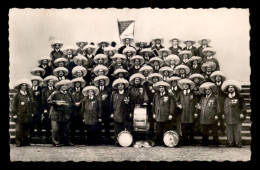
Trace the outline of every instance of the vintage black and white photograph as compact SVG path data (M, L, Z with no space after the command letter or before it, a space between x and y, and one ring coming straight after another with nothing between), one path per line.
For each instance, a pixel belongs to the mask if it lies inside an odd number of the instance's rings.
M9 12L9 97L10 105L9 110L10 158L12 162L19 161L25 162L36 161L52 162L81 161L89 162L128 161L219 161L250 161L251 128L250 65L250 36L249 9L228 8L210 9L161 9L157 8L123 9L110 8L104 9L93 8L77 9L26 9L11 8Z

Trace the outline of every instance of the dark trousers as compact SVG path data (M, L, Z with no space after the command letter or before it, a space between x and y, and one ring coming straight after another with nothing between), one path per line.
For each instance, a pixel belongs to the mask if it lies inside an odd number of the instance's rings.
M52 131L52 141L54 144L58 144L63 143L65 145L69 143L68 135L69 125L69 121L63 122L53 121L52 119L51 123Z
M38 136L42 136L42 126L41 115L43 114L39 113L35 113L37 114L34 114L33 118L33 122L30 130L31 136L35 136L34 128L35 129L36 127L37 131L36 135Z
M110 122L109 118L104 118L102 119L103 121L104 125L103 128L104 126L105 136L106 138L110 138Z
M70 122L70 127L71 133L70 135L72 140L75 140L76 132L76 130L79 130L80 132L80 134L79 134L82 139L84 136L84 124L82 120L82 117L79 115L73 115L72 117L71 115Z
M189 144L193 144L194 142L194 123L181 123L182 135L183 144L185 145Z
M241 128L242 130L242 123L238 123L240 124L228 124L226 125L227 137L227 141L229 145L233 145L233 144L237 145L241 145L242 143Z
M87 135L87 139L86 144L91 145L101 144L100 143L100 132L101 128L99 127L102 126L98 123L97 123L93 125L86 125Z
M43 126L45 130L45 136L46 138L50 138L51 134L51 119L47 117L49 116L47 115L45 115L43 120L42 121Z
M218 144L219 140L218 139L218 128L217 121L216 123L210 124L201 124L202 139L202 143L207 144L208 144L209 132L210 129L212 132L213 140L213 144Z
M226 128L225 124L225 120L223 119L221 119L219 120L220 124L219 128L222 133L225 133Z
M157 145L159 145L163 144L163 136L165 132L169 130L169 122L156 122L156 136L155 141Z
M16 123L15 127L16 129L16 135L15 133L16 138L15 141L16 139L16 144L21 143L19 144L25 145L29 144L30 135L30 131L31 123Z
M116 143L117 141L118 143L117 138L120 132L126 130L130 131L130 127L129 122L114 122L114 139Z

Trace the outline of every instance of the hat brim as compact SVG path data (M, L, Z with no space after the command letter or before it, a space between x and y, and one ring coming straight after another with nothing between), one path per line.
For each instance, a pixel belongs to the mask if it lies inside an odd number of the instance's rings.
M14 89L19 90L20 90L20 86L23 84L26 84L28 88L32 88L32 84L30 80L24 79L20 79L22 80L18 80L14 86Z
M190 89L193 89L195 87L195 83L190 80L191 81L181 81L185 79L182 79L178 81L178 85L182 90L183 88L184 83L185 84L189 84L190 85Z
M80 84L81 82L81 88L85 87L86 83L87 82L79 81L76 81L72 82L72 83L71 87L75 87L75 83L79 82Z
M51 48L55 49L55 47L53 47L57 44L60 44L60 50L63 46L63 43L53 43L55 44L51 44Z
M64 60L62 61L57 61L55 62L54 60L54 65L57 66L59 65L59 62L64 62L64 66L68 65L69 61L68 60Z
M220 81L224 82L226 80L226 76L219 74L214 74L214 72L213 72L210 77L210 79L214 82L216 82L216 76L218 76L218 75L222 77L222 80Z
M87 94L89 90L93 90L94 91L94 95L97 96L99 93L99 89L97 87L93 86L93 87L88 86L86 87L82 90L82 94L85 96L89 95Z
M95 86L99 86L99 80L104 80L105 82L105 86L108 86L109 84L109 78L104 78L100 79L94 79L94 82ZM96 78L97 78L97 77L96 76Z
M199 87L199 90L201 94L205 94L205 91L206 87L202 86L203 87ZM216 93L215 92L217 88L217 87L212 85L212 86L209 87L212 89L212 93ZM202 85L203 85L203 84L202 83Z
M225 81L224 81L221 87L221 90L224 92L227 90L228 86L234 86L239 93L242 89L241 84L239 82L232 80L227 80Z
M195 41L191 40L187 40L182 42L186 45L187 45L187 42L191 42L192 46L193 45L197 42Z
M58 73L59 71L63 71L65 75L63 76L67 76L68 75L68 71L66 70L54 70L53 73L56 77L58 77Z
M58 79L56 75L56 77L51 75L51 77L49 77L49 76L44 79L43 81L43 85L46 86L47 86L47 82L50 80L54 80L53 81L54 86L59 80Z
M179 73L180 69L183 69L181 68L185 69L186 74L189 74L190 73L190 69L187 67L188 68L184 67L178 67L180 68L175 68L175 71L177 75L180 75L180 71Z
M84 43L84 47L85 46L89 43L85 41L80 41L82 42L76 42L76 44L79 48L80 46L81 45L79 44Z
M60 86L64 85L68 85L67 86L66 90L70 88L72 84L71 82L63 83L62 84L62 80L60 81L59 82L55 84L55 88L58 89L60 89Z
M206 40L208 45L211 41L211 39L202 39L197 42L201 45L202 45L202 40Z
M77 72L77 71L81 71L82 73L82 77L85 77L87 73L87 72L86 68L85 70L83 69L81 70L72 70L72 75L75 76L76 76Z
M216 64L210 64L211 70L211 72L215 71L216 68ZM206 67L210 66L208 65L202 65L201 68L202 71L205 72L206 72Z
M124 81L124 82L117 81L115 80L112 85L112 86L114 89L118 89L118 84L123 83L124 84L124 88L127 88L129 85L129 83Z

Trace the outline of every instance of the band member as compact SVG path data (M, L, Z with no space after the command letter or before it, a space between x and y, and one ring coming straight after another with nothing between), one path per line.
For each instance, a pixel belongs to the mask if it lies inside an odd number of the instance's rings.
M68 75L68 69L64 67L56 67L58 68L54 69L53 74L57 77L59 81L64 80L65 80L67 75Z
M110 82L109 87L112 87L112 83L117 79L127 79L128 80L129 79L128 74L129 76L129 72L127 70L123 69L122 69L118 68L120 69L116 69L113 74L111 74Z
M86 84L87 82L89 84L91 80L88 80L86 76L87 74L87 70L85 69L86 68L81 66L77 66L73 68L72 71L72 77L75 78L83 78Z
M182 79L188 78L190 71L189 67L185 65L178 65L175 69L175 73Z
M172 45L169 49L171 52L171 54L178 55L180 51L181 52L182 51L182 47L179 46L179 45L181 42L181 40L177 38L174 38L170 40L170 43L172 43Z
M96 67L97 66L101 65L108 66L107 64L108 60L107 56L103 54L98 54L94 57L93 61L94 59L95 64L92 69Z
M123 55L127 56L126 57L126 62L125 63L127 67L127 70L129 70L131 66L131 62L130 62L132 57L136 55L136 50L135 49L131 47L128 47L123 50Z
M241 92L241 84L238 82L234 80L226 80L223 84L221 88L223 92L227 92L227 94L224 98L224 113L222 116L223 119L225 119L226 128L227 136L227 146L234 146L241 148L242 146L242 139L241 135L242 123L245 120L246 108L245 102L243 98L239 93L240 90Z
M80 54L83 55L84 54L83 51L84 46L85 46L89 43L86 41L79 41L75 43L77 44L76 45L79 47L76 52L78 53L76 54Z
M41 138L42 136L42 124L41 120L43 111L43 109L41 101L42 84L43 80L41 77L37 76L33 76L31 77L32 87L31 92L32 92L33 116L33 122L32 126L30 130L31 136L35 136L34 132L35 126L37 130L37 131L36 135Z
M154 57L150 59L150 63L153 68L153 73L159 73L159 69L163 66L163 60L158 57Z
M202 58L198 56L192 56L188 61L188 65L190 68L190 73L193 74L195 73L202 74L201 65Z
M175 73L175 69L178 65L180 61L180 58L176 55L171 54L171 55L168 56L165 61L165 66L166 66L170 67L173 71L173 75L176 76L177 76L176 71Z
M49 117L50 110L51 106L47 101L47 100L49 97L56 89L54 85L59 81L58 78L52 75L49 76L48 76L43 80L43 84L45 87L44 89L43 87L41 99L43 108L43 120L42 118L43 125L45 129L45 138L44 142L46 143L50 143L51 141L50 137L51 135L51 119Z
M149 75L153 72L153 68L151 66L145 65L141 67L139 71L139 73L140 73L145 77L144 81L143 86L145 89L146 91L149 87L147 86L149 86L149 82L148 79Z
M214 71L211 75L210 77L212 81L213 82L215 83L217 88L215 93L218 95L221 106L222 109L223 107L223 103L225 95L223 91L222 92L221 87L223 83L226 79L226 77L222 72L218 71ZM219 128L220 126L220 131L221 131L224 136L225 134L226 127L224 123L224 119L219 119L220 124ZM221 111L223 114L223 109Z
M150 65L150 59L155 56L152 50L148 48L144 48L146 49L142 49L139 53L144 59L144 64L149 65Z
M127 70L127 67L125 63L126 61L126 57L124 55L120 54L116 54L112 57L115 59L116 63L111 65L109 69L109 75L113 73L114 73L115 70L121 68L119 69L123 69Z
M198 51L196 47L194 46L193 45L197 42L193 40L186 40L182 42L187 46L182 49L185 50L191 51L192 55L193 56L197 56L198 55Z
M119 48L118 51L119 54L123 54L123 50L128 47L133 47L135 50L134 46L131 45L132 42L133 44L134 39L131 37L126 37L122 38L122 41L124 45Z
M179 56L181 61L180 60L180 64L182 64L188 66L189 66L189 62L188 64L189 59L193 56L192 55L191 51L186 50L182 50L184 51L179 52Z
M179 94L177 98L177 107L179 107L181 114L181 120L182 138L181 145L195 145L194 140L194 118L196 101L193 93L192 90L193 89L195 85L191 80L187 79L182 79L178 81L178 85L182 90Z
M198 57L199 55L202 59L206 58L206 57L205 53L204 55L202 51L206 48L211 47L208 45L211 41L212 40L205 38L201 39L197 42L201 45L200 46L198 49Z
M107 64L109 68L113 63L117 63L115 62L117 61L113 60L113 56L115 55L117 51L115 47L109 46L110 47L106 47L104 50L104 54L107 56L108 60L108 64Z
M151 41L149 45L147 42L143 41L138 41L140 42L136 42L136 46L138 49L136 51L136 55L142 55L140 53L143 49L147 48L151 48L152 44L152 43Z
M100 143L100 131L101 127L100 122L101 124L102 120L100 112L101 107L99 102L97 96L99 92L98 88L94 86L86 86L82 91L83 95L85 96L83 100L82 101L81 109L81 113L83 117L83 122L85 123L87 132L87 138L86 145L99 145Z
M73 62L73 58L77 55L77 51L75 47L73 46L68 46L64 48L63 49L62 51L64 56L63 57L69 61L67 62Z
M70 117L70 121L71 139L75 144L75 132L77 128L80 132L80 138L82 142L84 139L84 125L82 121L83 120L82 116L80 112L81 108L81 103L83 99L82 89L84 88L86 83L82 77L79 77L72 79L72 86L69 91L75 103L72 107L72 111Z
M105 40L101 40L98 44L99 48L97 50L95 55L102 54L104 54L104 49L109 46L109 42Z
M66 58L60 58L56 59L53 63L55 68L60 67L66 67L69 62Z
M52 131L52 138L53 146L59 147L62 144L66 146L73 146L74 144L70 142L68 135L69 129L69 125L70 115L72 110L72 106L76 104L75 103L71 94L67 91L70 87L71 85L71 81L66 79L67 80L62 80L55 84L57 91L56 91L51 94L47 100L50 105L52 106L50 110L50 115Z
M144 60L142 56L135 55L137 56L133 56L130 60L130 65L131 65L129 69L129 74L130 76L134 74L139 72L140 69L144 63Z
M161 81L154 84L154 88L158 91L157 92L154 96L153 101L153 108L152 106L153 113L153 117L156 121L156 140L155 140L157 145L161 145L163 142L163 135L168 129L169 131L169 120L172 120L173 118L176 107L175 106L175 102L173 96L168 93L170 86L168 83Z
M15 127L16 131L15 136L16 146L19 147L29 145L30 139L30 129L32 121L32 117L33 113L32 108L32 97L30 92L29 94L29 90L32 86L30 80L26 79L21 79L16 82L14 89L18 90L18 93L14 96L13 101L13 105L11 113L12 119L13 119L15 123Z
M167 56L171 54L171 51L170 50L166 48L163 48L159 50L159 57L165 62L166 58L167 58ZM164 63L164 64L165 64L165 63Z
M205 82L200 86L200 90L202 94L204 94L201 98L199 103L196 108L200 110L200 112L194 116L197 117L199 113L199 121L201 125L202 131L202 138L203 136L201 143L202 146L207 146L208 144L209 130L212 130L213 142L214 147L219 145L218 134L218 126L217 122L220 117L221 109L220 103L218 97L214 93L216 89L216 85L213 83L209 82Z
M51 64L53 67L53 62L58 58L64 57L63 56L63 52L60 50L63 45L63 42L62 42L58 40L55 41L54 40L51 44L51 48L54 50L52 52L51 50L50 57L52 60Z
M39 67L36 67L32 69L30 73L34 76L40 76L42 79L44 77L46 73L44 69Z
M115 90L114 92L113 90L110 101L111 118L114 119L114 133L115 145L118 146L119 146L119 144L117 140L117 137L120 132L124 130L131 130L130 124L129 122L131 118L132 120L132 114L130 114L130 112L132 105L131 103L132 101L131 97L129 97L129 94L126 89L129 85L128 81L124 79L118 79L113 82L112 86Z
M109 83L109 78L106 76L102 75L95 78L94 81L95 86L99 89L99 93L97 96L98 99L100 103L101 108L100 109L101 116L102 120L102 123L104 123L105 136L107 141L106 144L109 144L110 140L110 125L109 127L110 121L110 103L111 89L108 87Z
M73 58L74 64L77 66L82 66L86 68L88 70L89 65L88 60L86 57L80 54L79 54Z
M209 47L206 48L202 50L204 51L202 51L204 55L205 55L207 56L203 59L203 63L210 62L214 62L216 65L216 71L220 70L219 62L218 61L214 56L216 53L216 52L213 48Z
M163 77L163 81L165 81L165 82L173 75L174 71L168 66L165 66L159 69L159 75L160 73Z
M154 53L156 57L157 56L158 58L159 54L159 50L165 47L161 45L163 42L163 38L156 38L152 40L152 41L154 45L154 47L153 45L151 49Z
M87 64L86 68L87 70L87 74L85 78L87 78L84 80L88 81L91 80L91 71L94 65L94 55L96 47L93 45L86 45L83 49L83 54L86 58L87 60Z
M52 73L53 71L51 66L49 66L49 65L51 61L51 58L49 57L41 57L38 61L39 64L38 67L44 69L45 73L42 77L43 79L48 76L53 74Z
M210 82L212 81L210 77L213 72L214 72L216 68L216 64L213 62L207 62L202 64L201 69L202 70L205 81L206 82Z
M91 84L95 83L94 82L94 79L99 76L104 76L102 75L106 76L107 75L109 71L107 67L102 65L100 65L96 66L93 70L93 72L91 76L92 80L91 78Z

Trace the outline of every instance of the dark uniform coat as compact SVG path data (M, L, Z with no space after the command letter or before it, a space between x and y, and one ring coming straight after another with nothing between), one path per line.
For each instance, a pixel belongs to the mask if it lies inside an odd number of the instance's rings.
M104 89L101 91L100 87L98 87L100 91L99 92L98 96L97 97L99 101L101 106L100 111L102 119L109 119L110 115L110 102L111 90L108 86L104 86ZM102 96L106 97L105 96L107 97L102 99Z
M47 100L52 93L56 90L54 86L53 87L51 91L48 86L42 89L41 99L43 110L45 110L49 111L51 106L47 101Z
M99 118L101 118L100 109L100 103L97 98L98 97L93 97L93 99L91 99L87 96L82 100L81 111L81 115L82 115L84 119L84 123L87 125L95 125L98 121Z
M193 56L197 56L198 55L198 51L196 47L192 46L192 48L191 49L187 49L187 46L182 49L185 50L191 51L192 55Z
M199 62L196 66L190 65L189 64L190 72L191 75L196 73L201 74L202 74L201 65Z
M37 89L33 90L33 87L31 90L33 98L33 101L32 99L34 113L41 114L43 110L41 99L42 95L41 92L42 94L42 87L38 86L37 85Z
M50 56L52 60L52 65L54 61L58 58L64 57L63 56L63 52L61 50L55 51L57 50L53 50L52 52L51 50Z
M80 102L81 102L84 97L82 93L82 88L79 88L79 90L76 90L76 87L74 87L69 90L69 91L75 103ZM80 113L80 107L81 105L78 107L74 105L72 107L72 111L71 116L78 116Z
M220 68L218 60L216 58L212 57L211 59L204 58L202 62L204 63L209 62L214 62L216 65L216 69L213 71L217 71L221 69Z
M199 55L202 59L207 58L205 57L207 56L202 53L203 49L204 49L202 45L198 48L198 57ZM211 47L208 45L206 45L206 48Z
M169 49L171 51L171 55L172 54L178 55L181 50L182 52L182 47L178 46L176 47L178 48L174 48L172 45Z
M159 50L165 47L161 45L159 47L155 45L150 49L154 52L155 56L159 56Z
M144 103L144 102L148 102L149 101L148 96L146 90L142 85L136 86L137 85L133 85L129 87L128 90L129 93L132 99L132 103L134 107L136 103L137 104L141 104L140 105ZM144 91L143 92L143 94L141 94L140 90Z
M52 75L53 71L52 67L48 65L46 65L45 69L43 65L39 65L38 67L43 68L45 71L45 75L41 76L42 80L43 79L48 76L51 75Z
M126 45L123 45L125 46L121 46L118 50L118 53L121 54L122 54L124 49L126 48ZM131 45L127 46L130 47L131 47L135 49L135 47Z

